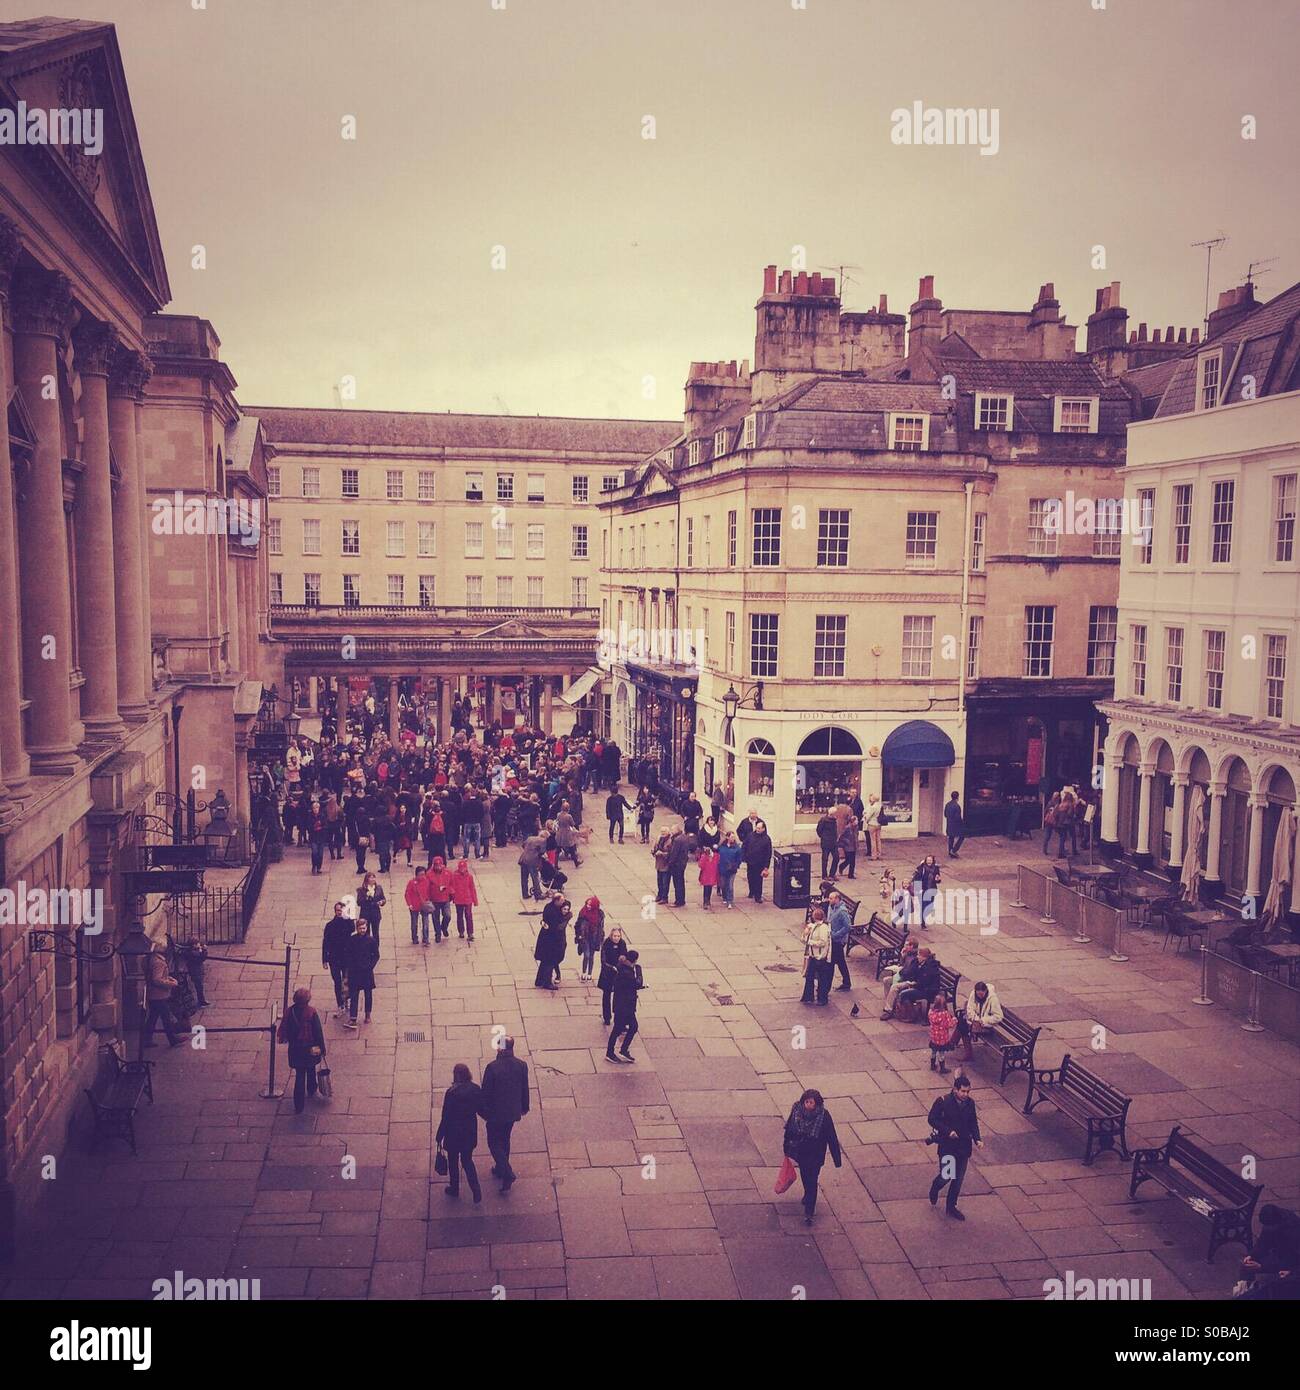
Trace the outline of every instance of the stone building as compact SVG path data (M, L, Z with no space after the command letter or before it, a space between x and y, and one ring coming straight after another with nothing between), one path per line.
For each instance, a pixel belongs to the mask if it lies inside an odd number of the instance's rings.
M882 797L892 838L938 832L948 792L965 792L975 827L998 828L1014 800L1037 820L1040 782L1087 779L1099 738L1093 701L1111 692L1119 535L1094 536L1095 525L1055 524L1073 493L1095 523L1099 503L1117 500L1131 395L1109 372L1129 365L1114 350L1126 320L1114 285L1099 296L1095 340L1081 353L1048 284L1027 312L946 309L926 276L908 314L842 312L832 279L768 267L759 303L754 363L693 363L687 381L684 429L624 486L602 498L602 624L610 732L628 751L653 758L671 789L725 787L735 814L758 810L781 840L807 840L824 806L856 790Z
M1111 850L1180 878L1186 857L1195 854L1207 898L1228 898L1258 915L1276 878L1288 903L1297 865L1290 837L1300 770L1300 716L1293 670L1300 629L1300 557L1295 534L1297 479L1300 475L1300 284L1259 306L1249 284L1223 293L1203 341L1174 359L1135 369L1127 378L1140 403L1140 419L1130 426L1124 490L1128 513L1139 522L1134 544L1123 545L1118 604L1119 673L1115 697L1100 706L1111 724L1105 747L1103 842Z
M622 483L624 472L679 430L669 422L254 407L276 457L268 472L271 500L268 531L272 617L289 686L296 681L306 706L314 708L320 681L404 693L429 701L446 725L453 693L469 693L489 717L522 714L550 725L557 696L582 699L571 692L595 659L598 497ZM345 655L340 640L347 635L358 644Z
M108 24L45 19L0 25L0 107L103 111L103 150L79 144L0 144L0 374L8 426L0 435L0 870L4 909L0 914L0 1250L9 1245L17 1206L30 1204L39 1188L38 1157L62 1151L100 1042L121 1032L124 999L137 997L116 954L143 903L125 895L123 874L141 866L141 847L165 821L171 784L173 709L182 702L215 708L213 687L224 684L224 715L198 715L182 728L186 761L228 777L232 800L240 783L230 734L239 681L231 663L196 661L191 638L202 633L229 656L229 635L238 624L238 660L254 672L256 582L235 577L264 563L250 545L242 558L216 546L201 565L186 536L158 536L150 500L165 487L220 493L224 472L208 467L221 448L239 455L223 486L258 492L256 447L240 427L230 400L185 419L186 372L163 345L170 290L114 29ZM53 951L39 950L13 908L20 894L53 905L60 890L91 892L103 911L90 931L74 920L57 925ZM148 930L160 935L169 920L155 897ZM239 604L211 603L243 589Z

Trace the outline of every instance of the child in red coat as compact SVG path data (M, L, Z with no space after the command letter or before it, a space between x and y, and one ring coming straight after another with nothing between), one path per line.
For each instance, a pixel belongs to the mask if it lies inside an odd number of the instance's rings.
M701 849L698 856L699 878L703 892L703 906L707 911L710 907L712 893L719 880L719 871L718 856L712 848L706 847Z
M931 1057L931 1069L942 1073L946 1073L946 1054L952 1047L958 1020L949 1008L946 993L939 991L928 1013Z

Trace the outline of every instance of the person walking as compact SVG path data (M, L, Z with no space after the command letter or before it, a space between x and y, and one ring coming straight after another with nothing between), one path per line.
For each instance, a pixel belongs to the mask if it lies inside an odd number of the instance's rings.
M839 832L834 817L826 810L817 822L816 832L821 852L821 878L827 880L835 876L838 859L838 844Z
M598 897L593 896L588 898L579 911L575 924L575 943L581 958L580 977L582 981L591 981L596 957L600 954L605 938L604 926L605 916Z
M635 971L635 952L630 952L621 959L616 970L612 988L613 998L613 1025L607 1042L606 1061L631 1063L635 1061L630 1052L630 1045L638 1030L636 1014L639 985ZM615 1045L621 1036L623 1043L616 1056Z
M804 986L801 1003L813 1003L816 994L815 1002L820 1005L828 1005L829 985L834 971L830 963L831 945L830 929L821 907L812 909L803 933L804 955Z
M830 931L831 948L829 977L833 977L835 969L839 969L841 976L840 990L851 990L852 984L847 962L847 950L849 946L852 927L852 916L840 893L833 891L828 898L828 923Z
M670 853L673 837L671 829L665 829L659 834L652 851L652 855L656 872L656 903L667 904L670 878Z
M426 886L433 919L435 945L450 935L452 875L440 857L435 857L426 875Z
M165 945L160 942L153 946L149 959L146 989L147 1015L144 1027L144 1036L140 1045L144 1048L152 1047L155 1025L161 1023L170 1045L174 1047L181 1045L183 1040L177 1033L171 1001L178 982L172 974L167 958Z
M341 1017L347 1008L346 979L349 942L354 930L354 922L344 914L344 905L341 901L334 904L333 915L324 925L322 944L322 965L330 971L335 993L337 1010L336 1017Z
M945 1205L947 1216L960 1221L966 1220L957 1205L973 1146L983 1148L976 1106L971 1097L971 1084L966 1076L959 1073L954 1077L950 1093L935 1100L928 1113L928 1122L934 1132L930 1141L938 1144L939 1171L930 1188L929 1197L931 1206L936 1206L943 1187L949 1186Z
M673 835L668 850L668 874L674 892L673 904L676 908L686 906L685 875L686 866L695 846L694 834L683 827L678 829Z
M1044 854L1050 854L1050 840L1056 824L1057 809L1061 801L1060 792L1054 793L1047 803L1042 816L1043 837L1042 850Z
M838 864L835 870L836 875L846 871L846 878L854 879L857 853L858 828L856 819L850 815L838 834L837 847Z
M570 809L568 801L564 801L555 822L555 835L560 858L568 855L575 868L581 866L577 851L579 840L576 822Z
M881 844L882 815L880 799L874 794L870 794L866 803L863 828L866 835L869 852L868 857L877 861L882 857Z
M821 1095L817 1090L807 1089L793 1106L785 1125L783 1140L783 1153L797 1165L801 1177L806 1225L813 1225L820 1174L829 1152L836 1167L842 1167L842 1152L832 1117L826 1109Z
M460 1175L462 1167L476 1206L482 1199L482 1192L473 1158L478 1136L478 1119L483 1105L481 1088L473 1082L469 1066L458 1062L453 1069L453 1085L445 1092L440 1120L435 1137L436 1144L444 1149L447 1157L449 1182L444 1195L454 1199L459 1197Z
M362 917L356 921L354 933L347 942L347 973L349 996L349 1017L344 1023L345 1028L356 1030L359 1003L363 993L365 997L365 1023L371 1022L374 984L374 968L379 958L379 942L366 919Z
M948 854L950 858L959 857L959 852L965 837L963 812L960 804L958 791L954 790L944 808L945 829L948 843Z
M624 814L634 809L633 805L627 801L615 784L606 800L605 808L609 834L609 842L613 843L616 829L620 845L624 842L625 823Z
M915 869L912 877L914 894L919 899L920 909L920 926L925 930L933 919L934 907L938 887L942 877L942 872L933 855L926 855L922 862Z
M527 901L530 897L535 900L542 900L543 894L540 879L540 865L546 850L546 837L533 831L524 838L518 860L520 879L521 899Z
M331 829L326 819L325 814L318 801L313 801L308 812L308 832L311 854L311 874L316 875L323 873L323 862L325 849L331 836Z
M727 831L718 849L718 884L721 901L726 908L734 910L734 881L742 860L743 850L734 832Z
M699 880L702 888L703 908L709 911L713 890L717 885L719 876L718 857L712 848L706 847L701 849L698 856Z
M772 842L764 822L760 819L754 822L751 829L744 839L742 858L746 868L748 883L748 897L757 904L763 902L763 881L769 874L772 857Z
M474 943L474 926L473 909L478 903L476 882L468 864L468 855L459 861L456 868L450 875L450 885L451 899L455 906L458 936L467 939L470 945Z
M535 980L535 987L553 990L557 988L554 977L557 973L567 948L565 921L556 905L555 899L563 896L557 893L543 910L543 920L536 939L534 957L538 964Z
M360 918L368 923L374 936L377 940L382 917L382 909L386 904L386 897L381 886L378 884L376 875L372 872L367 873L357 894L358 911Z
M404 899L409 911L411 939L412 944L417 944L422 926L423 945L429 945L429 932L432 909L429 899L426 870L420 867L408 882L404 891Z
M320 1017L312 1006L310 989L302 987L295 990L292 1004L281 1020L278 1031L279 1041L288 1045L288 1064L295 1073L294 1096L294 1112L300 1114L304 1111L307 1097L317 1095L318 1086L316 1070L324 1059L326 1049Z
M958 1025L957 1016L950 1010L947 994L941 990L936 996L928 1011L928 1019L931 1059L930 1068L946 1075L947 1070L946 1061L948 1051L952 1048Z
M605 1026L610 1026L612 1019L612 1005L613 991L619 961L626 955L630 945L621 928L614 926L600 948L600 970L597 983L602 993L602 1019Z
M494 1161L492 1173L501 1183L500 1194L507 1193L518 1177L511 1166L511 1135L514 1124L530 1111L528 1065L514 1056L515 1038L506 1035L502 1040L497 1056L484 1068L481 1085L481 1114L485 1122L487 1144Z
M648 844L652 824L656 808L656 796L646 787L642 787L639 792L636 804L638 829L641 844Z

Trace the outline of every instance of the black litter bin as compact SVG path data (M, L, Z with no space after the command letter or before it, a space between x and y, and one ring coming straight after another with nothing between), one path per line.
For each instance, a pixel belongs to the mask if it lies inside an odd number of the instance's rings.
M810 901L811 857L809 853L800 851L773 851L774 870L773 901L778 908L806 908Z

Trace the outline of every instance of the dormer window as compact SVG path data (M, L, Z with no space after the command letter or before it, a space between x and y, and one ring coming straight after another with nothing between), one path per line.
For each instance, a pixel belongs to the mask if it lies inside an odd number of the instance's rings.
M688 451L688 466L694 467L700 462L701 446L701 441L698 439L693 439L689 442Z
M891 451L916 452L928 449L929 416L925 414L890 414L889 419L889 447Z
M756 444L756 415L750 414L744 418L742 434L742 448L754 448Z
M993 432L1004 432L1011 430L1013 417L1013 396L1006 394L989 394L977 392L975 396L975 429Z
M714 458L722 457L727 451L727 433L726 429L720 429L715 432L714 439Z
M1203 355L1197 360L1197 371L1196 410L1206 410L1216 408L1220 401L1222 357L1221 350Z
M1055 397L1055 406L1054 431L1060 433L1097 433L1098 397Z

